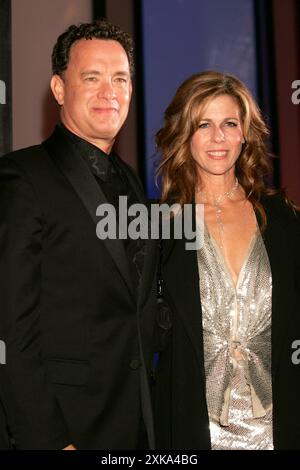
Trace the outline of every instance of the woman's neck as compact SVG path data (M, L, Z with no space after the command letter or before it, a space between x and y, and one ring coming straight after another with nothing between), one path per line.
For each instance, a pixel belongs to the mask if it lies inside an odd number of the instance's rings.
M201 195L202 194L206 196L209 200L214 201L221 197L224 193L225 194L235 189L237 185L237 180L235 175L233 173L226 175L201 175L201 181L200 185L197 190L197 193Z

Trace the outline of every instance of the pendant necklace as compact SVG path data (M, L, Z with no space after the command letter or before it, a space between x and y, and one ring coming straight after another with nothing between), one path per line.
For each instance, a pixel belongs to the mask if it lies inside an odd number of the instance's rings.
M222 210L221 206L224 201L226 198L231 199L234 194L238 188L239 184L238 180L236 177L234 186L226 192L218 196L212 201L212 205L215 211L217 225L218 227L220 242L220 247L223 249L224 225L222 219ZM199 192L197 193L203 195L205 199L204 203L207 203L208 201L207 193L201 190L196 192Z

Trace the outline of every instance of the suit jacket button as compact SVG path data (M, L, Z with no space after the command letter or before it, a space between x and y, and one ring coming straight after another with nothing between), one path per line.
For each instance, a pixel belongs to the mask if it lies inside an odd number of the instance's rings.
M138 369L140 365L140 361L137 359L133 359L130 363L130 367L133 371L134 370Z

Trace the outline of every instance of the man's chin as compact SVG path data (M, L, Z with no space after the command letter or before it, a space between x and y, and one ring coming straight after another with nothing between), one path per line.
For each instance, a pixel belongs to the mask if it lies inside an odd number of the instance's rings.
M95 128L93 133L95 138L99 139L108 140L115 140L116 137L121 127L105 128L101 127L103 128Z

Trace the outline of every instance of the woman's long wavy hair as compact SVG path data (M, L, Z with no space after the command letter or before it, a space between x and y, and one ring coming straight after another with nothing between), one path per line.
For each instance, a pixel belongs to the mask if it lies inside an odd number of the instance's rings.
M165 112L164 126L156 133L156 141L157 149L162 155L162 160L157 171L157 176L161 178L162 188L162 202L170 201L182 204L191 203L194 199L196 187L202 186L197 169L197 164L191 154L190 144L192 136L198 128L205 107L211 100L221 95L230 95L238 102L240 108L243 134L246 141L236 162L236 175L240 184L244 189L246 196L260 216L261 229L266 227L266 215L261 202L261 196L265 194L274 194L275 190L267 189L263 179L271 173L271 160L265 144L269 132L258 107L246 86L234 76L213 71L207 71L190 76L178 89L174 97Z

